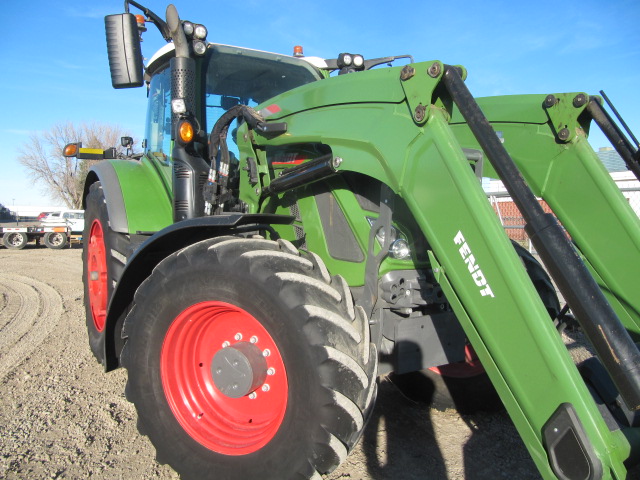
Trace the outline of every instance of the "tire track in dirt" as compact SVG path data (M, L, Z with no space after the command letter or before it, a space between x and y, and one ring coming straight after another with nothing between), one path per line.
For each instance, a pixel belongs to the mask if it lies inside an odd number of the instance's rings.
M3 299L0 303L0 381L37 349L40 344L47 338L57 325L64 311L62 298L58 292L48 284L32 278L20 275L1 272L0 277L0 295Z

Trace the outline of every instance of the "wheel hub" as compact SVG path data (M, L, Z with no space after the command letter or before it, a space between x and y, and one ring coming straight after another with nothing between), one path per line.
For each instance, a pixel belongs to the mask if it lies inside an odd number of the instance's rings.
M249 394L264 384L267 374L267 363L262 351L256 346L248 342L239 342L220 350L214 355L211 364L211 373L215 386L226 396L232 398L239 398Z
M57 246L63 243L63 238L61 234L59 233L55 233L50 236L50 241L53 245Z
M21 244L22 240L21 236L17 234L10 234L9 241L12 246L18 246Z
M227 455L243 455L255 452L271 441L278 431L286 411L288 398L288 381L283 359L275 340L260 322L245 310L235 305L218 301L205 301L188 306L174 319L166 333L161 352L161 376L165 395L172 412L184 430L195 440L210 450Z

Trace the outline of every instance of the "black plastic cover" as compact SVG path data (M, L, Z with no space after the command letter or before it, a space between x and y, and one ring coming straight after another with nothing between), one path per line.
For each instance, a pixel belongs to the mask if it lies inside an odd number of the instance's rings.
M603 471L601 462L597 457L573 406L567 402L560 405L547 422L543 428L543 441L548 454L550 463L553 471L560 480L596 480L602 478Z

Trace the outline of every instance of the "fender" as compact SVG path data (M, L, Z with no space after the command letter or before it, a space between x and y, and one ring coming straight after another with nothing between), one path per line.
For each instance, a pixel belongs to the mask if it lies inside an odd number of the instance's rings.
M157 169L152 161L144 157L140 161L124 160L105 160L93 166L88 173L84 188L83 199L83 206L91 184L97 181L101 181L105 196L109 216L110 228L117 233L131 234L142 233L155 233L173 222L171 201L172 196L169 188L162 179L162 175Z
M119 356L124 343L121 339L121 332L124 320L132 304L135 292L140 284L149 276L157 264L171 254L193 243L225 234L237 234L262 230L270 230L272 235L276 235L270 225L285 225L293 223L295 218L287 215L267 214L250 214L230 213L219 215L185 220L171 225L158 232L145 241L128 260L121 277L116 285L107 311L105 343L104 347L105 371L110 371L119 367Z

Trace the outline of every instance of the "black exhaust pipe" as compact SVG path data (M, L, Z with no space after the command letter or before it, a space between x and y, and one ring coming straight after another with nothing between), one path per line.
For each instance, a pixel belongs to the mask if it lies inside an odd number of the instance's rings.
M204 198L201 192L209 172L209 166L203 158L191 154L186 147L176 140L172 151L173 167L173 194L174 198L173 211L174 222L204 216ZM167 24L175 46L175 57L170 60L171 78L171 98L184 100L187 114L192 114L195 110L195 87L196 75L195 60L190 57L188 42L176 9L173 5L169 5L166 12ZM172 113L173 139L177 139L177 128L179 117L176 113Z

